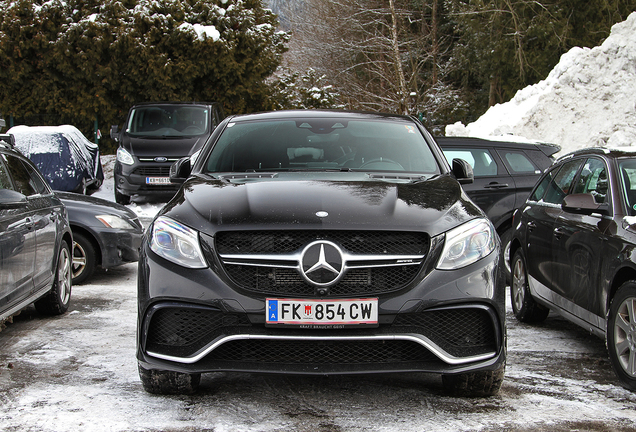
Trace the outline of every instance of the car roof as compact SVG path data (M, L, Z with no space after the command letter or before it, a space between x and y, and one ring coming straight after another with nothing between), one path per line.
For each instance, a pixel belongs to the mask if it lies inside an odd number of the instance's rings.
M591 147L593 148L588 148L576 150L566 154L558 158L557 162L561 161L578 156L595 155L599 155L606 156L614 158L627 157L636 157L636 148L613 148L595 147Z
M486 146L495 147L521 149L539 149L547 156L551 156L561 150L561 147L555 144L540 142L526 142L495 140L491 140L473 137L439 136L434 136L439 145L443 147L447 145L458 146L467 146L482 147Z
M402 115L386 113L346 110L306 109L302 110L285 110L246 114L232 116L230 121L235 122L255 120L270 120L283 119L306 118L318 119L322 118L327 119L336 119L340 118L357 119L373 119L382 120L395 119L404 120L412 122L417 122L413 117Z

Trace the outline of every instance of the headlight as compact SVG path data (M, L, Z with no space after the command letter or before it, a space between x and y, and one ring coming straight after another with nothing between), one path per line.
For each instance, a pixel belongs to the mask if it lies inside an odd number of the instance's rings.
M446 270L458 269L469 265L488 255L495 249L496 243L495 231L490 221L483 219L476 219L455 228L447 232L445 236L445 245L438 266L439 269Z
M112 215L96 215L95 218L102 222L106 227L116 229L130 230L135 229L134 225L118 216Z
M134 159L132 156L128 151L121 147L119 147L117 151L117 160L121 163L127 165L131 165L134 163Z
M164 217L160 217L153 223L150 239L150 247L152 251L164 258L175 263L188 268L203 268L207 267L201 250L197 232L171 219Z

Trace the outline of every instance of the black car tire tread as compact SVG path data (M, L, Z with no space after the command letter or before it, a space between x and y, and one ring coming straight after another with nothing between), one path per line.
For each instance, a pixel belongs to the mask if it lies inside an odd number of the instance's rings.
M629 375L624 368L617 352L617 345L615 329L617 317L625 301L631 299L636 300L636 281L627 281L619 288L611 302L607 323L607 346L613 369L623 385L632 391L636 391L636 377ZM629 323L631 328L630 335L625 338L631 347L628 354L634 355L634 347L636 335L636 323L630 321ZM630 320L635 317L631 316Z
M68 309L70 302L72 283L72 258L69 247L66 241L62 241L57 261L52 288L46 295L37 300L34 304L37 311L42 314L51 315L59 315L65 313Z
M504 379L505 371L505 364L495 370L489 371L483 371L453 375L443 375L442 380L445 391L455 396L466 397L484 397L497 395Z
M76 275L75 267L73 267L73 285L77 285L82 283L90 277L94 272L96 265L96 250L92 242L85 236L79 233L73 233L73 240L80 247L83 252L85 259L85 263ZM75 247L73 251L73 256L75 256Z
M524 256L520 249L515 252L511 264L512 273L511 278L510 291L512 307L515 317L520 321L525 323L538 322L544 321L547 317L549 313L549 308L539 304L533 299L528 286L528 281L526 261ZM517 290L521 290L522 299L521 300L521 307L518 307L515 298Z
M116 190L115 191L115 199L116 203L123 205L127 205L130 204L131 198L129 195L126 195L121 193Z
M191 374L171 371L157 370L148 370L139 365L138 368L141 381L145 391L152 394L172 395L179 394L192 394L196 392L200 383L201 374Z

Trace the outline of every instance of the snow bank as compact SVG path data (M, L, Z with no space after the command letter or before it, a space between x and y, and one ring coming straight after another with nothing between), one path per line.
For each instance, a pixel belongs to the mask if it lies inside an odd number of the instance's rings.
M475 122L465 126L459 122L446 127L446 135L451 136L471 136L492 139L497 136L509 138L511 134L536 141L550 142L560 145L565 152L581 148L602 146L607 147L636 146L636 11L623 22L613 26L609 37L599 46L592 49L575 47L561 57L560 61L545 80L521 90L508 102L493 106Z

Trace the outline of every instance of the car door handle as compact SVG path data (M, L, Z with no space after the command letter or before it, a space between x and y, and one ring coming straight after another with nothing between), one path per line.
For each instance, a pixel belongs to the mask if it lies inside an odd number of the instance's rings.
M29 217L30 218L26 218L25 223L25 227L29 230L30 230L34 227L34 223L33 220Z
M553 234L556 239L560 239L565 232L564 228L558 227L553 230Z
M527 227L528 231L533 231L536 227L536 223L531 221L527 223Z
M486 185L483 187L486 188L499 189L508 187L510 185L506 184L493 182Z

